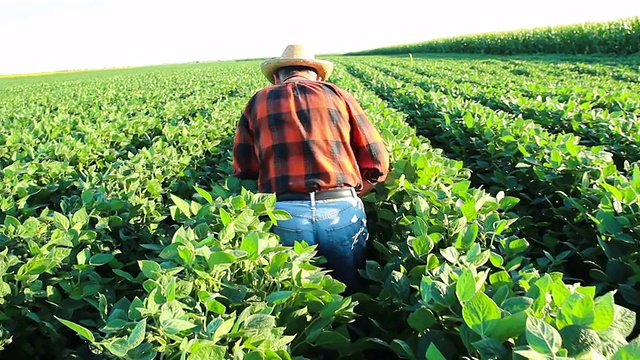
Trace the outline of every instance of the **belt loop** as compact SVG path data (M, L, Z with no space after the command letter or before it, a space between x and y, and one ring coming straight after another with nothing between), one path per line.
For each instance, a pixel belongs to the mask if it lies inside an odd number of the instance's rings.
M357 198L357 193L354 187L351 187L350 189L352 197L355 198Z
M311 207L312 209L315 208L316 202L315 197L316 193L317 192L314 191L310 192L310 197Z

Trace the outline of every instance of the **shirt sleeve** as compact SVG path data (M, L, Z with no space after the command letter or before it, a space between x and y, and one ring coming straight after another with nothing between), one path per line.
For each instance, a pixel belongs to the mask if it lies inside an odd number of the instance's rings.
M346 101L350 115L351 129L351 144L361 173L362 179L371 183L375 183L384 181L388 174L390 162L388 151L385 146L381 135L365 114L361 106L353 96L344 90L343 95Z
M249 122L249 105L240 117L237 127L234 139L233 152L233 164L234 176L243 179L247 179L254 180L258 179L259 171L259 163L255 151L254 135Z

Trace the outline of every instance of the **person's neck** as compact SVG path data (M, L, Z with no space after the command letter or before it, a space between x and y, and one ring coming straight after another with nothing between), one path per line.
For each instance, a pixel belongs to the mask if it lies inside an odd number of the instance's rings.
M287 82L296 81L313 81L313 79L311 79L308 77L304 75L299 73L294 73L296 74L292 74L283 79L283 83Z

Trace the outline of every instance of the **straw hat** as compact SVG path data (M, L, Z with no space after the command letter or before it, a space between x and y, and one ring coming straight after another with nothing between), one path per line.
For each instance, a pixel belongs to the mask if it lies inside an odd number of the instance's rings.
M281 57L267 60L260 65L263 73L271 83L274 83L274 73L280 68L288 66L307 66L313 68L317 71L319 77L326 81L333 69L333 63L329 61L316 59L314 55L307 50L303 45L297 44L292 45L288 45L282 53Z

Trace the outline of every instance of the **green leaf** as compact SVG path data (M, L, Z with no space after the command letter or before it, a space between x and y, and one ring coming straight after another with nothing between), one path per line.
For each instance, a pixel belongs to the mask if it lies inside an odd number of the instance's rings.
M439 350L436 345L433 342L429 344L429 345L426 352L426 356L425 358L429 360L447 360L444 356Z
M263 314L253 314L248 316L244 323L245 329L269 330L276 327L275 317L271 315Z
M504 260L502 256L496 253L492 252L491 251L490 257L490 261L492 265L498 268L502 267Z
M523 296L517 296L519 297L514 297L506 299L500 306L503 310L508 312L512 314L519 312L524 311L529 308L533 304L534 300L531 298Z
M508 245L508 250L507 252L511 254L517 254L521 253L525 251L529 248L529 244L526 240L522 239L516 239L514 240L509 242Z
M117 338L110 342L102 343L109 352L116 356L120 358L124 358L127 354L129 349L127 340L123 338Z
M74 323L70 321L63 319L60 318L54 315L53 315L56 319L69 328L87 340L93 343L95 342L95 338L92 332L86 328L80 325Z
M81 208L73 214L72 219L74 226L78 225L80 229L89 223L89 217L85 208Z
M171 277L167 285L163 288L164 292L166 295L167 302L171 302L175 300L176 279L175 277Z
M414 249L417 255L420 256L426 255L430 253L434 247L434 243L432 239L427 235L420 235L412 240L411 245Z
M421 332L429 328L435 324L436 320L434 315L432 311L426 308L420 308L408 316L407 321L411 327L419 332Z
M234 210L242 210L246 208L247 206L245 199L241 196L236 196L234 197L233 197L231 202Z
M481 359L505 359L509 358L510 353L507 349L502 343L491 338L490 338L477 341L472 344L477 351L480 355Z
M346 346L350 345L350 341L348 337L336 331L330 330L325 330L318 335L314 342L313 342L315 346L321 347L326 346L324 347L329 347L337 348Z
M595 319L595 305L593 299L582 294L578 293L575 293L570 295L562 305L558 314L557 325L560 329L568 325L581 325L589 328Z
M612 325L614 321L615 312L615 308L614 291L607 293L595 299L595 318L593 323L591 327L596 331L603 330L607 328Z
M227 319L220 325L216 328L212 337L212 340L216 341L222 337L222 336L227 335L232 328L233 328L235 321L235 316L232 317L228 319Z
M21 225L20 221L16 218L10 215L6 215L4 221L4 226L8 228L12 228L19 229Z
M213 269L216 265L221 264L225 264L234 263L237 259L235 255L222 251L212 252L211 254L207 260L207 262L210 268Z
M475 295L476 291L476 283L474 275L471 270L467 269L462 274L459 278L456 284L456 295L461 304L462 304L471 299Z
M54 212L53 219L54 217L54 224L56 227L58 229L66 231L69 230L70 224L70 223L69 219L62 214L58 212Z
M280 304L284 302L291 297L291 296L293 292L289 290L285 290L287 291L277 291L270 294L266 297L266 301L271 304Z
M185 265L190 266L195 262L195 256L196 256L193 249L193 245L189 244L189 246L182 245L178 246L177 251L180 258L184 263Z
M219 210L219 214L222 222L225 227L229 225L232 221L231 215L223 208L220 208Z
M544 354L529 348L525 349L515 348L514 349L513 353L518 355L522 358L529 360L551 360L558 359L558 357L554 357L554 355L548 354ZM518 358L514 356L514 359Z
M620 348L614 355L610 360L636 360L640 358L640 341L636 341L631 343Z
M505 284L511 284L511 277L510 277L508 272L504 271L497 271L499 272L495 272L489 276L490 285L491 284L495 286L499 286Z
M192 349L197 348L190 353L186 360L224 360L227 352L227 347L213 344L208 344L205 346L197 347L192 345Z
M455 247L447 247L449 248L441 249L440 254L448 261L453 264L457 263L458 259L460 255L458 251Z
M397 354L401 356L401 358L404 358L412 360L417 360L411 348L405 341L398 339L394 339L391 343L390 345L393 351Z
M118 269L112 269L112 270L115 274L124 278L132 282L134 282L136 281L134 277L130 274L122 270Z
M522 334L526 332L526 326L527 314L523 311L522 311L494 321L490 331L490 337L502 343L510 339L515 339L520 338Z
M136 347L141 344L144 340L146 331L146 318L137 323L132 331L129 335L127 341L128 345L128 349L132 349Z
M550 325L541 320L531 316L529 316L526 321L526 338L529 345L536 351L545 354L556 354L561 347L562 341L561 336L557 330Z
M161 322L161 327L164 332L171 335L175 335L181 332L192 328L196 326L196 325L190 322L185 320L175 319L168 319Z
M571 292L564 283L560 280L553 280L550 285L552 298L553 303L558 307L563 307L568 297L571 296Z
M106 254L97 254L92 256L89 260L89 264L92 265L96 266L103 265L109 262L115 258L114 254L108 253L104 253Z
M483 292L479 291L465 304L464 304L462 312L465 323L473 330L480 335L484 336L488 334L492 325L492 320L500 319L501 315L500 309L494 301Z
M614 320L610 327L598 333L602 336L609 337L616 337L614 336L619 335L624 338L628 337L634 329L636 322L636 313L626 308L619 305L614 305Z
M432 298L431 295L433 280L427 276L423 276L421 280L420 287L420 291L421 299L425 305L428 305Z
M194 186L195 190L197 191L199 195L203 197L209 204L213 204L214 201L211 194L205 190L197 186Z
M172 200L176 205L182 214L189 218L192 214L191 213L190 206L189 202L186 201L172 194L170 196Z
M131 302L130 306L127 313L128 318L132 321L134 321L138 320L142 318L142 316L140 312L140 309L144 309L144 305L143 301L136 296Z
M384 289L392 296L397 299L402 300L407 298L411 289L409 280L406 275L398 271L394 270L387 278L384 284Z
M250 233L242 239L241 244L241 249L247 251L248 255L247 256L249 259L254 260L258 258L259 252L259 243L260 239L258 237L256 233Z
M156 279L162 274L162 270L160 266L160 265L153 261L149 260L139 260L138 263L141 270L146 277L150 279Z

